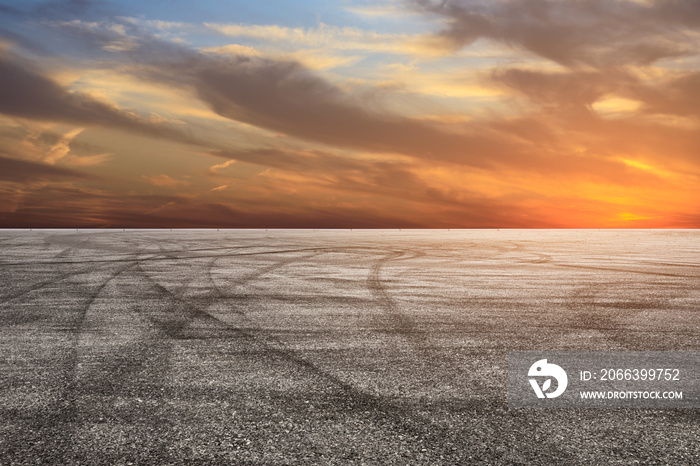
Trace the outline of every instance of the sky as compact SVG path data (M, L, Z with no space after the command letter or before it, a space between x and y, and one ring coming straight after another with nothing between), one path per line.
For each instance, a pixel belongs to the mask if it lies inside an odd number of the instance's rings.
M136 0L0 1L0 228L700 228L700 2L689 0L298 0L294 1Z

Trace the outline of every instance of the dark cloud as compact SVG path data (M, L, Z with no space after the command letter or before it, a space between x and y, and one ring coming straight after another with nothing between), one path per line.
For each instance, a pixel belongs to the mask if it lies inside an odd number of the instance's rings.
M297 63L246 57L227 59L200 56L195 66L189 61L162 65L154 74L162 79L177 75L177 80L187 79L189 85L193 86L201 99L217 113L225 117L300 138L335 146L366 151L391 152L482 167L517 156L517 149L506 145L501 141L476 133L465 127L462 133L444 131L432 124L399 116L372 110L331 84L316 76Z
M4 157L0 154L0 180L22 183L45 180L68 179L82 179L91 178L92 176L76 171L34 162L20 160Z
M287 228L435 228L458 227L485 228L508 227L555 227L560 225L546 219L546 215L531 211L525 215L519 206L523 199L490 199L476 196L459 204L450 203L441 198L446 194L436 190L428 194L433 205L416 206L409 200L392 204L393 210L375 200L372 206L329 205L318 207L300 204L290 205L271 199L265 202L257 199L251 202L239 200L233 205L202 201L181 196L145 195L128 195L116 196L68 186L47 185L24 193L21 204L11 212L0 212L0 228L22 227L27 228Z
M410 199L420 201L428 189L424 182L415 173L420 167L407 162L371 160L340 156L325 152L317 151L298 152L273 149L262 149L247 151L216 151L211 154L228 159L301 174L309 179L309 183L327 189L393 197L400 199Z
M288 135L333 146L372 152L396 153L478 167L489 167L506 162L515 163L524 156L500 134L490 134L483 128L476 128L465 125L460 132L443 129L440 125L377 110L369 100L343 91L295 61L243 56L219 56L197 52L184 46L160 40L129 24L123 24L128 29L131 47L122 53L111 53L112 57L125 63L123 70L132 72L141 79L191 90L216 113L224 117ZM101 48L115 40L125 39L112 30L89 27L76 23L56 25L74 34L76 38Z
M158 39L132 28L134 48L116 55L130 64L124 69L153 82L192 90L219 115L287 135L340 148L381 153L397 153L439 163L450 163L487 170L507 169L540 172L549 171L553 174L600 177L609 181L636 179L628 175L630 168L618 162L590 158L587 154L573 153L563 143L553 146L555 132L548 128L550 121L530 122L526 126L537 127L537 131L525 132L524 125L498 119L465 123L459 127L405 117L379 110L360 96L346 92L294 61L242 56L222 56L200 53L183 46ZM543 101L565 102L558 97L573 90L575 99L569 98L571 108L582 108L613 87L609 82L592 72L558 76L506 69L493 78ZM66 26L81 37L87 34L98 45L114 39L114 32L72 24ZM278 158L277 164L286 159L279 154L257 152L253 156L260 160ZM321 163L330 159L317 160L295 157L295 163Z
M691 72L684 75L672 78L654 87L640 85L630 88L626 93L631 97L639 100L645 104L644 112L654 114L668 114L682 116L691 116L700 117L700 72Z
M4 15L8 15L17 16L22 14L24 10L18 9L16 5L9 5L1 3L0 4L0 12Z
M117 108L107 103L95 99L89 95L77 92L70 92L45 76L29 62L19 57L7 54L0 54L0 114L38 120L46 120L91 126L95 125L137 132L148 136L171 139L186 143L205 145L202 141L180 131L166 126L150 123L136 115Z
M28 20L34 20L39 18L43 18L55 20L60 19L71 19L80 18L84 19L97 14L117 14L114 10L110 8L107 2L95 0L51 0L42 2L14 2L10 5L4 3L0 3L0 13L17 19Z
M297 63L244 57L221 59L197 55L181 63L160 63L157 69L147 69L151 79L170 80L184 85L183 80L195 88L201 99L209 104L215 112L225 117L304 139L339 147L372 152L397 153L440 163L445 162L491 170L507 168L528 171L550 171L557 174L591 174L611 180L620 180L620 172L628 173L630 169L616 162L591 163L591 159L575 154L551 154L536 145L542 142L536 138L538 133L526 134L514 126L491 121L464 124L461 132L447 131L436 124L369 110L351 96L313 74ZM280 156L258 153L253 156L260 160ZM525 138L530 144L522 144Z
M500 84L518 92L540 106L561 116L564 112L592 114L591 106L597 101L612 96L622 97L639 102L641 107L635 115L640 116L646 114L665 114L681 116L700 116L700 72L690 72L657 78L650 84L623 70L547 72L514 68L496 69L491 76L492 83Z
M563 72L557 73L509 68L497 70L493 73L493 80L503 84L525 95L534 102L547 107L565 107L583 109L605 95L624 85L624 81L632 81L628 76L618 75L616 79L607 74L593 71L587 72Z
M33 14L44 17L54 18L66 16L73 18L77 17L84 18L94 10L106 6L106 2L100 2L92 0L52 0L39 4L34 10Z
M659 165L676 159L697 163L700 150L700 135L695 128L700 112L700 73L694 72L657 78L652 82L646 82L623 70L609 70L549 72L510 68L496 70L492 76L493 83L505 85L538 106L529 117L513 121L495 123L504 131L524 135L524 140L539 141L543 150L564 155L572 144L588 150L578 158L559 157L558 160L567 160L571 171L580 170L582 176L594 170L607 171L621 183L651 182L644 179L644 174L611 166L614 162L601 160L601 156L633 156L639 154L653 155ZM638 103L639 107L628 111L616 118L606 118L597 113L594 103L613 97L622 97ZM686 117L687 126L677 125L668 117ZM556 161L548 167L556 174ZM591 168L585 168L587 159Z
M456 51L480 38L485 38L522 48L542 57L567 66L588 65L598 67L620 66L629 64L646 65L661 59L697 53L697 46L692 45L694 39L683 29L700 27L700 3L692 1L662 0L652 1L647 5L625 0L496 0L487 2L478 0L448 0L437 2L429 0L409 0L411 4L421 11L437 15L447 21L446 27L437 34L435 45Z
M82 228L311 228L409 228L426 226L426 224L386 213L369 211L365 209L346 207L327 209L298 206L292 211L282 209L273 202L263 205L256 205L249 209L231 206L223 204L202 202L179 196L161 196L127 195L119 197L107 196L72 188L46 186L25 194L21 206L11 212L0 212L0 228L59 228L63 227Z
M623 184L648 180L651 174L639 173L618 161L606 160L604 153L591 154L572 151L569 142L555 136L558 124L550 118L533 117L528 123L499 119L468 122L455 131L454 126L414 119L379 111L356 95L345 92L295 62L252 57L221 57L198 53L153 39L147 40L141 38L139 49L131 53L140 63L135 72L142 78L193 89L215 112L227 118L299 138L341 148L380 153L397 153L436 163L448 163L494 171L506 169L540 173L548 172L554 176L589 177ZM582 113L584 118L591 118L589 104L627 79L623 71L614 80L595 72L557 75L516 70L505 70L493 75L495 79L530 96L562 106L566 102L572 113ZM278 153L246 154L261 160L287 160ZM295 157L299 171L309 158ZM528 125L537 131L524 131Z

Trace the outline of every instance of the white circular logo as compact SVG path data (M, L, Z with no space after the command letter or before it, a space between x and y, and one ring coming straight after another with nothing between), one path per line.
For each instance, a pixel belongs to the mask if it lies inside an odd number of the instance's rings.
M559 365L547 363L547 359L542 359L534 363L530 368L528 372L528 377L536 377L528 379L538 398L555 398L561 395L566 390L568 383L568 378L566 373ZM553 392L548 392L552 385L552 378L556 380L556 388ZM538 379L542 380L542 385L539 384Z

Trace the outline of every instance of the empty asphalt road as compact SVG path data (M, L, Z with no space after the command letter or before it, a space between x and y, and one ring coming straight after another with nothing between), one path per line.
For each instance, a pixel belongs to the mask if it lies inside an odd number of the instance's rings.
M0 464L637 464L700 464L700 414L697 410L509 409L507 402L507 354L516 350L700 350L700 231L481 230L328 231L318 230L34 231L0 230Z

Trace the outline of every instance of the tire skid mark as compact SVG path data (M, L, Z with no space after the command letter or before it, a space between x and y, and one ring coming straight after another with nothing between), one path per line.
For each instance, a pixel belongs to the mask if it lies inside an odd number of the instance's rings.
M518 261L522 263L541 264L548 264L553 266L606 271L643 274L648 275L664 276L680 278L696 278L691 275L686 275L663 272L653 272L642 270L636 270L611 267L601 267L573 264L569 264L561 262L554 262L553 255L536 252L530 252L529 254L537 256L539 259L527 259ZM700 265L689 263L657 262L646 261L639 261L640 265L645 264L657 266L662 265L677 267L700 267ZM596 258L596 261L614 261L619 259L611 258ZM515 250L521 250L524 246L520 243L514 242Z
M95 382L100 380L91 375L89 368L80 375L80 342L84 329L84 325L89 311L107 286L114 280L129 270L137 266L141 272L141 259L136 256L132 261L121 266L110 274L89 297L87 302L82 308L76 321L70 353L67 357L66 382L62 404L53 411L54 425L58 426L68 424L68 428L63 427L56 435L56 442L67 447L65 453L70 455L72 448L72 437L76 428L80 426L80 414L77 407L77 403L81 396L95 386ZM168 336L156 333L153 340L143 341L136 345L132 345L115 355L110 355L110 364L100 366L97 370L113 374L119 370L121 382L118 387L112 387L113 391L124 387L124 380L138 380L144 378L141 369L148 361L153 359L154 352L160 354L157 369L162 371L164 364L168 363L172 349L173 336L180 336L171 332ZM169 423L167 419L159 417L151 421L163 429L163 423ZM156 348L165 349L165 354L152 351ZM163 398L162 390L154 393L159 398ZM154 376L155 383L162 383L162 379ZM164 288L156 290L162 295ZM157 368L149 368L146 372L151 372Z
M392 262L396 262L410 260L414 260L426 256L425 252L421 250L412 250L408 251L400 251L403 253L401 256L391 259Z
M57 277L51 279L36 283L29 287L19 291L0 297L0 305L4 304L32 292L37 291L65 280L76 276L94 273L109 267L109 261L103 261L102 265L84 270L74 271L62 273Z
M60 276L47 280L36 283L31 286L4 296L0 297L0 305L7 303L32 292L37 291L72 277L96 272L107 267L106 265L96 267L79 271L62 273Z
M0 238L0 244L8 243L9 242L19 238L24 239L24 235L23 234L19 234L19 235L3 238Z
M59 272L57 277L35 283L30 286L6 295L0 297L0 305L4 304L35 291L58 283L69 278L99 271L105 268L110 264L116 262L124 262L128 263L134 261L134 256L142 254L138 247L136 252L131 252L128 259L118 260L113 260L109 259L89 261L68 261L54 260L57 258L64 257L70 253L74 253L77 248L83 249L83 247L87 241L87 238L80 242L63 242L67 247L55 255L51 260L45 261L33 261L28 264L27 262L9 263L0 263L0 266L15 265L25 266L30 265L34 266L39 265L52 265L56 267L67 264L76 265L93 263L102 265L96 266L82 270L75 271ZM43 243L48 247L50 239L54 236L47 236ZM138 259L141 260L148 259L148 257Z
M258 269L234 281L235 286L243 286L248 283L257 280L263 276L273 271L294 263L322 255L328 251L316 252L302 256L292 257L278 261ZM216 261L216 259L211 262L208 271L208 277L214 292L214 299L221 300L227 300L243 298L248 299L250 295L231 295L221 288L216 282L212 274L212 269ZM234 306L233 310L235 314L242 318L243 321L249 323L248 330L244 335L248 338L248 333L258 341L258 337L254 335L254 332L263 332L262 328L251 320L245 311L238 306ZM274 342L276 348L283 348L284 344L276 337L272 335L266 335L264 347L267 350L272 347L269 342ZM345 251L341 248L332 250L332 252ZM224 325L232 325L224 321ZM297 355L296 359L304 359ZM222 320L217 317L212 315L215 319Z
M140 301L134 301L138 303L134 308L127 309L127 313L137 314L147 317L145 321L155 326L155 329L149 327L141 330L145 330L144 334L136 339L117 346L97 360L99 364L83 369L81 384L84 390L99 391L99 396L130 396L134 398L142 389L142 385L162 386L163 379L160 373L167 370L170 360L174 335L168 335L157 325L159 321L153 318L152 314L146 315L140 308ZM162 390L153 390L143 397L160 400L164 394ZM138 280L138 295L142 297L143 280ZM126 267L123 272L134 269L139 263L135 263L130 267ZM140 270L130 277L143 278ZM154 290L158 296L162 296L161 290ZM123 291L118 292L127 296L131 296ZM161 421L155 419L150 422L156 423Z
M321 248L307 249L303 251L313 250L314 253L301 256L292 257L278 261L266 266L261 267L246 275L233 281L234 286L242 286L249 282L256 280L265 275L277 269L299 261L304 260L327 253L338 253L351 254L358 249L369 249L362 247L352 247L348 248L344 247L336 247L332 248ZM214 267L219 260L231 258L239 256L238 254L224 255L215 257L208 265L207 272L208 280L212 287L212 298L236 299L249 298L248 294L231 294L223 289L217 282L213 275L213 271ZM237 307L234 312L239 315L245 317L245 313ZM369 248L374 250L376 248Z
M158 241L157 245L161 252L161 255L167 258L172 258L173 262L177 260L175 254L181 253L184 251L182 247L178 250L166 249L162 243L162 241ZM187 280L179 285L184 291L194 279L196 274L188 274ZM169 244L176 244L172 241L168 241ZM184 252L189 252L188 250Z
M581 265L552 262L551 265L559 267L577 268L578 269L593 270L617 272L640 274L646 275L671 277L678 278L700 278L700 276L686 275L661 272L656 272L641 270L635 270L607 267L600 267Z
M0 305L15 298L27 293L41 288L43 284L49 284L58 279L55 277L41 282L36 282L29 286L10 294L0 296ZM66 247L53 256L52 260L63 257L69 254L74 249L71 247ZM42 252L47 250L49 248L49 244L44 241ZM26 261L23 265L33 265L36 263L28 263ZM52 275L56 273L56 270L51 270ZM58 271L59 279L62 274Z
M700 264L690 262L676 261L671 262L667 261L643 260L638 260L633 263L641 265L662 266L679 267L700 268ZM611 257L595 257L595 260L601 262L612 262L619 261L626 258L623 256L615 256Z
M253 343L268 354L289 362L307 371L317 377L340 389L342 396L351 399L352 409L362 411L369 409L378 422L383 422L389 419L403 431L423 438L426 434L424 428L425 420L415 420L417 414L408 409L383 400L380 396L370 394L358 389L351 384L326 371L299 355L294 351L284 347L277 339L269 335L258 336L262 329L253 327L245 329L234 326L230 323L203 310L198 303L193 303L191 299L177 295L158 283L146 274L153 285L173 299L189 307L191 312L197 313L214 324L224 327ZM291 258L271 264L245 276L236 282L240 285L256 279L276 269L319 254ZM399 251L388 256L385 260L407 256L404 251ZM220 299L228 297L219 287L215 285ZM172 332L165 331L169 336L173 337Z
M69 246L64 249L55 255L53 259L54 260L61 258L63 258L71 254L75 251L74 247Z
M230 324L204 310L200 306L200 301L209 306L213 300L230 299L240 298L241 296L230 295L223 291L217 284L211 273L213 266L217 259L213 259L208 265L208 280L212 285L212 292L208 296L192 298L184 296L185 288L177 292L172 291L157 281L139 265L139 269L144 278L150 283L153 288L159 291L162 295L174 300L181 306L185 308L185 321L173 322L163 326L163 322L156 320L152 322L158 325L170 337L177 338L182 328L198 318L203 318L210 323L216 322L216 325L223 325L230 328ZM300 257L295 257L278 261L254 271L247 275L235 281L236 286L241 286L279 268L295 262L322 254L322 251ZM233 311L238 315L248 319L244 312L239 309ZM219 257L218 259L233 257L228 255Z
M331 407L341 413L352 412L360 416L369 410L367 416L375 420L376 425L393 425L396 431L407 433L425 443L427 448L444 454L446 463L455 456L455 452L449 449L444 439L454 439L464 442L465 438L464 434L456 434L453 429L433 424L416 409L422 409L423 402L416 406L403 400L383 397L365 392L336 376L327 372L300 356L298 351L278 347L270 344L270 338L258 335L253 331L235 327L200 308L200 304L196 304L191 312L202 312L209 315L212 324L231 328L231 334L235 334L256 342L271 354L293 363L313 375L321 377L338 388L337 398L339 402L337 406L335 404ZM178 302L183 306L193 307L191 298L178 297L172 292L161 285L157 290L162 296L170 295L169 301ZM556 445L547 444L548 450L554 450L561 459L566 452L557 450ZM477 404L463 407L471 411L479 412L484 408ZM124 272L136 264L148 279L152 279L147 272L143 271L140 262L124 268ZM404 260L408 257L403 255L394 260ZM379 270L377 270L377 279L381 279ZM498 404L497 408L503 408L503 404ZM255 279L254 272L251 279ZM102 290L108 285L104 284Z
M599 295L608 296L612 294L602 292L613 285L607 283L595 283L584 287L573 294L571 299L569 300L573 315L570 319L571 323L565 327L572 332L583 330L603 332L604 337L626 349L634 350L639 346L633 343L637 338L630 336L640 333L665 334L677 335L694 333L675 330L671 331L661 329L647 330L640 328L629 329L624 322L634 318L649 308L656 309L668 307L666 302L649 298L639 298L632 300L628 299L622 301L610 300L600 303L595 298Z
M594 283L579 287L567 300L566 304L572 314L569 320L574 323L572 327L565 327L572 330L568 333L575 335L584 330L602 333L601 337L607 339L611 337L608 329L613 328L615 320L613 316L601 309L601 306L596 302L596 298L600 293L601 288L606 288L606 285L601 283Z
M162 317L156 316L146 311L141 311L164 335L171 339L176 340L187 339L183 332L184 332L187 326L197 322L206 324L210 331L212 324L218 332L223 330L222 334L217 333L215 338L220 338L229 334L242 334L246 332L232 326L225 321L203 310L198 303L193 303L194 300L179 295L161 284L150 276L151 275L139 267L141 276L148 282L149 286L159 294L163 300L164 299L175 304L172 312Z
M81 374L79 384L77 374L73 378L76 392L91 393L97 390L100 396L114 396L136 391L138 393L141 388L137 385L162 385L163 379L157 374L169 364L174 339L178 339L180 334L166 326L165 331L157 325L161 322L148 315L146 321L156 326L156 330L147 331L147 338L129 342L129 345L122 346L96 360L99 364L91 367L81 368ZM102 286L102 290L112 281L126 272L140 266L140 260L136 259L130 264L123 266ZM164 394L161 390L154 391L147 396L151 398L161 399ZM155 288L157 295L163 297L163 290ZM81 322L85 322L89 306L83 315ZM139 268L137 275L142 279L144 274ZM163 419L153 419L152 423L162 423ZM76 344L76 359L79 359L79 348ZM145 280L141 280L138 284L140 289ZM141 315L146 314L140 310L135 309Z
M45 237L45 242L58 245L66 245L80 248L85 251L90 250L97 251L101 253L107 252L123 254L130 257L134 252L133 248L131 249L124 246L116 246L109 244L103 244L93 241L99 233L89 232L91 233L55 234L50 234ZM140 248L136 247L137 251L141 253ZM128 240L123 243L129 244Z
M57 454L65 459L65 465L70 463L76 458L73 443L75 429L79 427L79 413L77 405L80 389L78 378L80 359L80 344L85 320L89 311L108 285L111 282L126 270L138 263L134 260L133 264L125 264L115 269L91 291L84 303L74 314L70 327L66 330L70 331L70 342L65 355L61 357L60 374L56 380L58 385L57 390L60 396L35 415L30 417L30 423L33 431L40 435L47 448L53 449L53 454Z
M311 254L307 254L300 257L293 257L281 260L257 269L250 273L238 279L233 281L233 285L240 287L252 281L256 280L269 273L275 270L293 263L312 258L329 251L318 251ZM207 272L208 280L211 284L213 288L213 297L227 299L246 297L248 296L239 294L233 295L227 292L218 284L213 276L213 268L218 260L233 257L235 257L230 255L226 255L212 260L209 264ZM245 316L244 312L237 308L234 312L240 315Z
M338 248L328 247L330 248L307 248L283 250L263 251L234 254L227 255L222 257L227 257L246 256L284 254L297 252L316 251L331 251L338 250ZM201 255L183 256L174 256L162 257L155 251L143 251L142 254L152 254L152 257L141 259L140 260L145 262L152 261L161 261L176 260L180 261L193 259L218 258L223 256L216 254ZM132 259L124 258L117 258L115 259L102 259L79 261L60 261L56 262L50 261L41 261L33 262L33 264L47 264L51 265L58 264L73 264L96 263L130 262ZM0 262L0 266L24 266L27 262ZM354 248L357 249L362 249L377 250L377 248L368 248Z
M87 315L91 308L107 286L111 282L127 270L138 264L135 259L131 264L127 264L120 267L111 273L109 277L101 283L88 299L87 303L81 308L75 321L72 336L71 351L66 361L70 367L70 372L67 378L69 396L65 397L68 404L68 411L61 414L70 422L75 421L77 413L75 409L78 373L80 358L80 343L84 330L84 326Z
M406 257L408 253L405 251L393 251L375 262L370 271L367 281L367 286L373 296L384 312L390 319L389 324L393 326L393 332L408 338L417 338L424 340L425 336L423 331L417 328L412 320L404 314L400 312L397 304L387 291L385 286L381 278L381 269L390 261L394 261L410 259L413 257Z
M254 328L242 329L208 312L188 298L179 296L160 284L144 272L144 276L154 288L163 294L168 299L177 302L182 309L194 318L216 326L224 331L218 335L223 337L235 335L249 341L268 355L289 362L335 387L341 392L334 395L343 398L344 403L339 403L339 407L334 406L340 414L349 412L368 414L378 426L389 421L398 430L423 440L429 445L441 445L436 449L448 456L455 454L454 450L449 448L440 441L450 430L441 428L427 428L430 424L420 413L416 413L412 407L406 407L391 400L385 400L380 396L367 393L327 371L299 355L296 351L286 348L282 344L272 345L271 340L277 340L267 335L263 336L257 335L263 330ZM175 331L168 325L163 326L163 322L148 315L150 321L160 328L165 335L174 340L180 339L180 325L175 326ZM265 269L276 268L303 258L296 258L281 265L273 264ZM251 274L251 280L264 272Z

